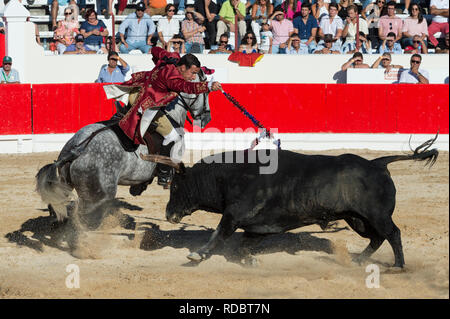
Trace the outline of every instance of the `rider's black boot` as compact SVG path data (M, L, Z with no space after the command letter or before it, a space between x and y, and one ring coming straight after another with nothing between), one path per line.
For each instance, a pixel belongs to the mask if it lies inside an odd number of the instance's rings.
M170 166L158 163L156 168L156 172L158 177L158 185L160 185L164 187L164 189L168 189L172 180L174 171L174 169ZM174 144L173 142L165 146L163 145L161 146L160 155L170 157L170 153L171 149Z

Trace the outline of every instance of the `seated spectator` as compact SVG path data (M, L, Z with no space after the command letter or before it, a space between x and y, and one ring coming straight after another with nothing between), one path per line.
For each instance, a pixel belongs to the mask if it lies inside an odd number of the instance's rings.
M145 6L146 6L145 13L149 15L149 16L158 15L164 15L165 11L165 8L167 4L167 0L144 0Z
M12 58L8 56L4 56L2 63L1 76L1 84L12 83L20 83L20 81L19 74L17 70L11 68L12 64Z
M218 18L219 8L219 3L215 0L195 0L194 7L195 11L201 14L204 18L203 24L206 28L205 35L205 45L208 50L213 47L216 42L217 31L216 20ZM183 8L183 15L184 13L184 6ZM180 6L178 9L180 10ZM181 0L179 1L185 1Z
M227 33L225 33L220 36L219 41L218 47L217 49L213 49L209 51L209 54L230 54L234 52L233 49L233 48L229 43L228 45L229 37Z
M420 69L420 65L422 60L422 58L420 54L413 54L410 61L410 69L406 69L401 73L399 83L409 83L414 84L418 83L423 84L429 84L429 75L427 71L423 69Z
M391 0L387 5L387 15L382 16L379 20L378 25L378 33L380 40L384 41L386 38L388 33L394 33L395 37L395 43L401 39L402 35L403 20L399 17L397 17L395 12L396 2Z
M121 42L119 49L121 53L128 53L133 50L140 50L143 54L150 53L151 47L151 40L156 28L154 23L150 17L144 12L145 6L143 2L140 2L136 7L136 11L128 15L124 21L120 25L119 30L119 34Z
M349 5L347 9L348 16L346 19L342 33L342 37L346 38L344 43L342 46L342 52L345 53L354 52L356 48L356 34L360 32L364 33L364 39L366 39L365 37L368 33L368 27L367 23L363 18L359 18L358 13L358 8L354 5ZM359 31L357 31L357 22L359 19Z
M338 3L338 15L344 22L348 16L348 10L349 6L353 5L353 0L340 0Z
M74 16L76 21L78 21L78 12L79 12L76 0L48 0L50 5L51 5L51 9L50 13L52 22L52 29L54 32L57 28L57 16L65 15L64 14L64 12L67 7L70 7L74 13L73 16Z
M395 33L391 32L387 34L387 36L379 47L378 53L383 54L384 52L388 52L392 54L401 54L404 52L403 51L400 44L396 42L395 41L396 38Z
M74 18L74 13L71 7L67 7L64 11L65 20L58 21L58 27L54 33L54 38L56 42L57 48L59 54L63 54L67 47L75 42L74 35L79 34L79 23Z
M363 10L361 14L363 18L367 19L368 27L369 31L368 38L373 48L378 50L380 44L379 37L378 25L379 19L383 14L386 9L385 5L387 0L378 0L374 3L368 4L368 6Z
M311 5L307 2L303 2L301 10L301 16L296 17L293 21L294 33L298 34L301 40L301 43L306 45L308 48L308 52L311 53L315 50L317 44L315 40L318 28L317 19L311 15Z
M317 0L312 6L312 14L318 21L320 24L321 19L329 14L329 5L331 1L329 0Z
M125 75L130 69L129 65L119 56L117 52L113 51L108 53L107 61L108 59L108 64L103 65L100 70L98 78L95 82L100 83L121 83L125 81ZM119 61L121 65L117 65Z
M233 9L235 9L238 20L239 37L241 41L246 31L245 12L245 5L239 0L228 0L223 3L221 8L219 12L219 21L217 21L217 31L216 42L220 41L218 36L226 32L235 32L236 26L234 25L235 21L235 14Z
M425 42L420 35L415 35L413 38L412 45L405 48L404 53L411 54L427 54L428 52L427 46Z
M85 40L84 36L80 33L75 36L75 44L72 44L67 47L63 54L96 54L97 52L98 51L92 50L85 44Z
M422 8L416 3L412 4L410 9L411 11L410 16L404 20L402 31L402 44L404 48L413 44L413 37L417 35L423 40L426 41L428 34L428 28L427 23L422 14Z
M298 34L294 33L293 33L289 39L286 52L288 54L307 54L309 53L307 44L301 43L301 40Z
M326 34L324 37L323 42L319 43L314 53L315 54L340 54L340 45L336 45L335 41L332 34Z
M167 42L175 35L180 33L180 25L179 21L173 18L176 11L176 7L172 4L168 4L165 8L165 16L158 21L158 25L157 29L159 38L158 43L162 48L166 48Z
M294 30L292 22L289 20L284 18L284 13L281 11L276 11L272 17L271 24L273 36L272 47L272 53L274 54L285 53L288 41L291 35L293 34Z
M341 18L337 16L337 12L338 12L336 3L332 2L329 6L329 15L322 18L320 22L319 35L322 40L325 34L333 34L333 40L337 42L340 46L340 39L342 35L343 27L343 22Z
M185 39L185 45L186 53L202 53L204 49L204 42L202 34L206 29L204 26L200 26L197 22L194 21L194 13L186 10L185 15L186 19L182 21L181 28L183 35Z
M258 47L256 39L256 36L252 33L254 32L247 32L244 36L242 40L241 44L239 48L239 52L250 54L248 53L258 53Z
M291 21L296 17L300 15L302 1L292 0L284 0L281 5L280 5L273 9L276 11L282 11L284 14L284 18L289 20Z
M184 41L184 40L181 36L177 34L178 35L174 35L172 39L169 40L166 44L166 45L165 49L170 52L176 52L180 54L185 54L186 52Z
M357 52L353 54L352 58L350 58L347 62L342 65L341 69L342 71L346 71L349 68L370 68L368 64L363 63L363 55L359 52Z
M273 7L269 0L256 0L254 4L252 5L251 14L252 21L251 24L252 29L257 38L257 42L260 43L260 32L262 25L262 23L266 23L273 12Z
M385 52L372 64L371 68L375 69L378 68L383 68L387 70L388 71L391 69L395 68L396 69L403 69L403 67L404 66L391 64L392 58L391 54L387 52Z
M437 47L439 42L434 36L437 32L441 32L441 34L446 35L449 33L449 24L448 20L449 16L449 4L448 0L431 0L430 5L430 12L433 16L432 21L428 28L429 39L433 46Z
M446 53L448 54L449 52L449 34L448 32L445 36L445 42L443 43L438 44L438 47L437 45L435 53L443 54Z
M80 28L80 32L84 38L84 45L90 49L88 50L98 51L102 51L103 53L107 53L103 40L104 37L108 36L109 33L103 21L97 19L97 13L93 9L89 9L86 14L87 20L82 23Z
M262 23L262 28L260 32L260 42L259 49L260 53L267 54L271 54L272 52L273 39L273 35L271 31L270 32L270 27L268 23Z

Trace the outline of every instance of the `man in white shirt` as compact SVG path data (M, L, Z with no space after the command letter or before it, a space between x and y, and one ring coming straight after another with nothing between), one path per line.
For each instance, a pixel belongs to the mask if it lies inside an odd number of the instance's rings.
M158 21L157 29L159 38L159 42L164 49L168 42L174 35L179 34L180 30L180 24L179 20L174 19L173 17L176 11L175 5L171 4L165 7L165 12L166 16Z
M430 41L436 48L438 44L438 40L434 36L437 32L441 32L444 35L449 33L449 25L448 21L449 13L449 0L430 0L430 12L433 16L432 21L428 28L429 38Z
M424 84L429 84L429 75L427 71L419 68L422 60L421 55L417 54L413 54L411 58L410 63L411 68L405 70L401 73L399 83Z
M325 16L320 20L319 36L323 39L326 34L333 34L333 41L340 41L342 34L343 28L343 22L341 18L337 15L338 11L337 3L332 2L329 6L329 16Z

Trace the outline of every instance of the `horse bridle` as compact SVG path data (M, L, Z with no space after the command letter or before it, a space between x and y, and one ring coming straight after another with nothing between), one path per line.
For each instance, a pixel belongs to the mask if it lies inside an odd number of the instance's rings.
M204 99L204 108L203 106L204 110L207 102L207 93L203 93L195 96L195 97L192 98L186 97L186 99L193 100L193 101L188 104L183 96L179 93L178 94L178 95L182 103L182 107L187 111L193 116L194 114L192 110L191 105L192 105L196 102L200 95L203 95ZM192 121L186 115L186 118L191 125L192 125Z

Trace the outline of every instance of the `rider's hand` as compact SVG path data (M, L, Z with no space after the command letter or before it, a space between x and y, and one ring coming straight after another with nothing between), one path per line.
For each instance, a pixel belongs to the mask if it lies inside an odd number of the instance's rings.
M215 91L222 90L221 84L218 82L213 82L211 87L211 91Z

